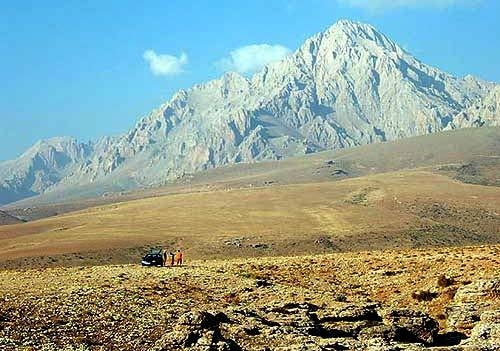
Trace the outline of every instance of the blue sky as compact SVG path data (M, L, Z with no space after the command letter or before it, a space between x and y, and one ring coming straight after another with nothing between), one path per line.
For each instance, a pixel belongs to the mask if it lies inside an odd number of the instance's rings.
M267 60L275 59L299 47L305 39L344 18L370 23L423 61L460 77L469 73L491 81L500 82L500 0L265 0L243 1L227 0L170 1L87 0L44 1L2 0L0 4L1 17L0 74L2 81L0 100L0 160L14 158L39 139L68 134L84 141L106 135L115 135L126 131L141 117L167 100L175 91L218 76L226 69L252 72Z

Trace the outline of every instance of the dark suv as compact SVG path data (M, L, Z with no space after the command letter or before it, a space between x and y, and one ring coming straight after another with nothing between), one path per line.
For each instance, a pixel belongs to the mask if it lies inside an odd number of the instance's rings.
M163 261L163 250L159 249L152 249L143 257L141 262L142 266L163 266L164 262Z

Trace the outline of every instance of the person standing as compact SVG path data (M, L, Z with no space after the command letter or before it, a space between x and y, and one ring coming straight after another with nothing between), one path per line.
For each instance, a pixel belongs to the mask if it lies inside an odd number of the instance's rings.
M167 251L165 250L163 250L163 266L167 266Z
M176 264L179 266L181 266L183 262L183 252L179 249L178 248L176 255Z
M174 266L175 260L175 254L172 252L170 252L170 265L173 266Z

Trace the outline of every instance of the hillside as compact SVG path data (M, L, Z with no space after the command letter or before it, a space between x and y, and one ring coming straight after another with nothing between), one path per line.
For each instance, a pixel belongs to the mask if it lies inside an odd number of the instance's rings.
M3 225L21 223L22 221L22 220L3 211L0 211L0 225Z
M120 262L135 262L148 247L161 246L169 248L184 247L188 256L194 258L209 258L281 255L376 249L381 248L412 248L430 246L449 246L500 243L500 188L466 184L428 171L398 171L338 181L245 189L209 191L171 195L106 205L17 225L0 226L0 260L3 266L98 264Z
M138 199L172 194L259 187L271 187L279 185L313 183L346 179L371 174L417 168L421 168L470 183L486 185L500 185L500 127L468 128L403 139L391 142L373 144L342 150L328 151L276 161L270 161L248 164L239 164L212 169L181 178L177 182L164 186L126 192L112 193L97 197L94 187L83 186L70 192L54 191L4 206L3 210L24 219L33 220L95 206Z
M322 151L393 140L463 127L499 125L497 85L471 77L457 78L421 62L370 25L344 20L306 40L293 54L281 61L268 65L251 77L246 77L230 72L218 79L178 91L169 101L142 118L125 134L115 137L105 137L89 143L81 143L71 138L55 138L37 143L17 159L0 163L0 205L42 193L77 194L83 189L96 195L164 184L200 171L230 164L275 160Z

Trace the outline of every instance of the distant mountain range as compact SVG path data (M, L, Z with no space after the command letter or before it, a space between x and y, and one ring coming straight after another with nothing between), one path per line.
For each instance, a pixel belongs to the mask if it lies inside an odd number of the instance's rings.
M279 62L269 64L249 79L236 73L226 73L221 78L177 92L170 100L143 118L127 133L118 137L104 137L94 142L82 143L70 137L58 137L38 142L15 160L0 163L0 205L46 192L70 193L84 190L95 194L163 184L198 171L233 163L278 159L330 149L335 149L420 135L449 129L500 125L500 85L480 80L471 76L457 78L421 62L370 25L343 20L306 41L296 52Z

